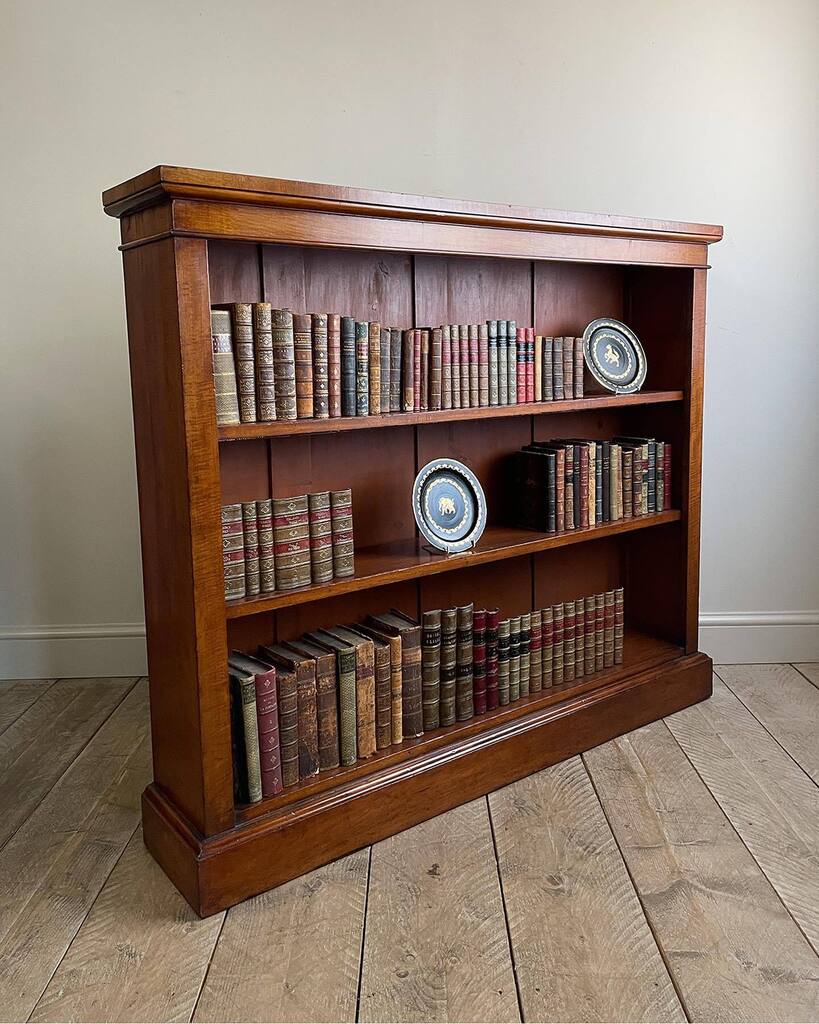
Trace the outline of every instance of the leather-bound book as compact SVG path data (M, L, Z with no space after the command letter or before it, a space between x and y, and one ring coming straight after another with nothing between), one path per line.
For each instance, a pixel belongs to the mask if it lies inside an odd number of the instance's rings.
M285 309L272 309L271 314L272 339L274 366L276 420L295 420L297 415L293 313Z
M463 721L472 718L474 713L473 698L473 604L457 607L456 685L456 720Z
M269 302L255 302L252 307L254 358L257 418L260 422L276 421L275 386L275 374L272 335L272 308Z
M280 748L276 672L274 666L239 652L231 652L228 659L229 668L235 672L244 675L252 674L254 678L256 703L256 717L258 737L261 791L263 798L275 796L283 790Z
M441 611L439 609L422 612L422 692L423 726L425 732L438 728L440 724L440 679L441 657Z
M451 349L451 372L452 408L460 408L464 406L464 400L461 391L461 368L460 345L460 329L459 325L450 325Z
M489 407L489 368L488 345L488 330L486 322L477 325L478 339L478 406L483 407Z
M499 608L487 609L486 618L486 701L487 710L492 710L498 707L498 627L500 619Z
M390 333L390 375L389 398L389 412L396 412L401 411L402 335L401 329L391 328Z
M295 672L277 669L276 678L282 779L284 788L296 784L299 780L299 741L297 685Z
M624 628L624 591L622 587L614 589L614 665L623 664Z
M565 530L572 530L576 528L575 507L574 501L575 491L575 477L574 448L573 444L567 444L564 449L565 459L565 488L564 492L565 514Z
M614 666L615 624L615 601L614 590L605 592L604 597L604 667L608 668Z
M605 521L603 472L604 450L602 442L595 442L594 446L595 450L595 523L601 523Z
M429 385L429 409L434 412L442 409L442 328L431 329L430 336Z
M570 401L574 396L574 389L573 385L574 375L574 338L570 337L564 336L563 341L563 398Z
M552 606L552 634L553 638L552 649L553 684L558 685L564 682L564 643L563 639L564 611L562 602Z
M370 381L369 376L369 322L355 321L355 372L356 416L369 416Z
M542 660L542 614L540 610L536 610L531 613L530 620L530 692L534 693L541 692L543 685Z
M542 632L542 689L550 688L554 683L553 672L554 634L553 625L553 610L550 606L541 610Z
M633 517L633 452L629 449L623 446L622 451L623 470L622 477L622 490L623 512L624 519Z
M380 415L381 411L381 325L377 322L369 322L368 327L368 357L369 391L368 409L370 415Z
M333 578L342 578L354 575L355 570L354 559L354 547L352 501L351 488L330 492L330 498Z
M498 351L498 320L493 320L487 321L489 382L489 406L499 406L499 374Z
M314 400L314 416L318 419L324 419L329 418L329 356L328 315L324 313L313 313L311 317L312 325L312 361Z
M420 372L419 376L420 384L419 391L420 411L428 411L429 407L430 372L430 330L422 328L419 332L419 353L420 363L419 368Z
M234 303L231 307L231 318L236 367L236 371L240 418L242 423L257 422L255 374L253 343L252 303Z
M275 592L275 567L274 540L272 516L272 499L264 499L256 502L258 535L260 592L263 594Z
M421 406L421 335L422 333L420 329L414 329L412 333L413 382L413 409L420 412Z
M400 636L402 643L402 687L403 735L405 739L423 735L422 683L421 662L421 625L393 608L390 612L368 616L367 623L388 634Z
M461 393L461 408L468 408L472 406L470 385L471 361L469 339L469 325L463 324L459 326L459 349Z
M520 697L520 635L521 625L519 616L510 617L509 669L509 699L510 703L517 701Z
M241 802L256 803L262 799L262 792L254 674L249 672L228 670L231 711L232 736L234 751L234 793Z
M487 708L486 689L486 623L487 617L485 609L474 611L473 618L473 709L475 714L484 714Z
M585 604L583 598L579 598L574 601L575 609L575 679L583 678L585 674Z
M604 621L605 617L604 612L604 594L595 594L595 671L602 671L605 666L604 633L605 628Z
M441 348L441 409L448 410L452 408L452 363L451 330L449 325L442 325L441 330L442 339Z
M497 320L497 329L498 369L498 381L499 405L504 406L509 405L507 343L507 328L508 322L504 320Z
M307 495L272 500L276 590L290 590L311 585L311 571L309 521Z
M243 525L244 547L246 594L250 597L258 596L260 592L260 562L258 532L258 522L256 501L242 502L242 519Z
M408 329L403 332L402 345L402 358L401 362L402 370L402 410L406 412L414 411L415 381L414 346L415 329Z
M664 508L669 509L673 508L672 473L672 447L669 442L665 442L663 452L664 474L665 487L664 492Z
M510 703L510 619L500 620L498 627L498 702L501 707Z
M646 512L649 514L656 514L657 510L656 499L656 441L652 439L647 442L646 448L648 452L647 467L647 503Z
M367 636L384 641L390 646L390 692L391 714L391 733L393 746L399 744L403 741L403 693L402 670L402 641L400 635L390 635L366 623L355 626L357 630Z
M553 361L554 337L543 337L542 360L542 388L544 401L552 401L556 397L554 392Z
M527 364L526 341L526 330L522 327L518 327L516 333L516 369L517 381L516 396L518 405L526 402Z
M589 452L587 444L577 444L575 448L575 453L579 458L579 472L578 476L579 484L579 528L589 528Z
M457 639L457 608L444 609L441 616L442 632L440 670L440 726L446 726L453 724L456 720Z
M535 399L534 367L535 357L535 348L534 327L528 327L525 329L526 355L526 402L533 402Z
M533 356L533 370L534 376L533 380L534 396L534 401L539 402L543 400L543 337L538 335L534 337Z
M371 641L373 645L373 663L375 702L375 726L376 750L388 749L392 744L391 670L390 645L386 639L367 633L356 624L350 624L345 628Z
M312 351L312 322L309 314L293 314L296 399L297 419L313 418L314 412Z
M609 515L611 521L617 521L622 518L622 446L612 441L609 452Z
M596 617L594 596L587 596L584 600L584 672L587 677L596 671L595 637Z
M520 697L529 696L530 692L530 666L531 616L529 612L520 616L519 646L520 650Z
M477 324L467 325L468 335L469 394L470 398L470 407L477 408L480 404L480 363L479 332Z
M391 363L391 329L382 326L380 332L380 411L382 415L389 413L390 409Z
M314 659L295 652L280 644L264 645L259 648L259 656L284 671L294 673L296 678L298 718L298 756L299 778L304 779L317 775L319 767L316 664Z
M340 316L340 332L341 416L356 416L356 323L354 317Z
M665 490L664 485L665 481L664 468L664 442L656 441L656 510L658 513L664 511L665 507L665 502L664 498Z
M507 322L507 372L508 404L511 405L517 404L517 346L516 342L517 334L517 325L516 321L511 320Z
M342 626L337 626L324 630L319 630L319 634L327 634L352 645L356 652L356 715L357 751L359 759L371 757L376 751L375 655L373 641Z
M563 682L572 682L575 678L575 601L570 601L563 604Z
M224 590L226 602L246 597L245 560L242 512L241 503L225 505L221 509L221 522L223 553Z
M235 362L233 352L230 311L213 309L211 313L211 325L212 353L217 425L232 425L240 423Z
M553 340L553 391L555 400L560 401L564 400L563 355L563 345L564 341L563 337L555 337Z
M338 727L340 762L342 766L349 766L355 763L357 759L356 665L356 649L352 644L329 633L318 631L305 635L305 641L334 654L336 661L338 696Z
M301 656L311 658L315 661L318 745L319 769L323 771L339 767L340 759L338 714L338 679L337 658L335 653L305 638L287 641L284 646Z
M596 510L597 467L596 462L597 443L593 441L589 441L586 446L588 451L588 493L587 497L588 515L588 520L590 527L597 524Z
M574 398L584 398L584 355L583 338L574 338L574 372L573 376Z
M516 495L514 523L522 528L534 530L546 530L548 517L546 493L548 468L546 452L520 450L509 457L510 477L510 493Z
M329 491L308 494L308 509L311 567L311 580L314 585L331 582L334 576L331 513Z
M328 410L330 418L337 418L342 415L341 400L341 318L339 314L327 314L328 379Z

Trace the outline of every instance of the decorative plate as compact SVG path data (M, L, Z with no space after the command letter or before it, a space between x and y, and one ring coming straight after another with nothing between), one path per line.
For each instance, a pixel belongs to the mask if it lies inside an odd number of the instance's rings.
M480 482L468 467L457 461L448 459L438 459L430 462L419 471L413 487L413 510L420 533L434 547L448 553L462 552L475 546L486 526L486 501Z
M601 318L593 321L587 326L583 334L585 362L593 376L604 388L617 394L629 394L639 391L645 381L647 367L645 353L639 340L632 330L618 320Z

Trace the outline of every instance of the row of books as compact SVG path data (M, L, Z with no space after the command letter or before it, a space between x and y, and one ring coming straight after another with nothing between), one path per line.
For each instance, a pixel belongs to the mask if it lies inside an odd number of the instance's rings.
M222 507L221 516L225 597L228 601L328 582L354 574L354 548L351 488L343 490L230 504Z
M241 303L211 310L212 342L217 422L221 425L282 420L378 415L399 412L502 406L583 397L583 338L536 336L532 327L518 327L515 320L489 320L483 323L402 330L331 313L295 314L265 302Z
M671 508L671 444L653 438L616 437L609 441L565 438L531 442L511 457L511 493L516 496L515 509L518 526L543 532L560 532L664 511Z
M624 621L623 588L616 589L501 620L499 609L474 609L473 604L423 612L421 624L398 610L368 617L364 623L320 629L284 643L261 646L255 656L233 651L228 658L234 767L234 787L237 804L257 802L322 771L350 765L397 744L516 701L547 688L588 676L622 662Z

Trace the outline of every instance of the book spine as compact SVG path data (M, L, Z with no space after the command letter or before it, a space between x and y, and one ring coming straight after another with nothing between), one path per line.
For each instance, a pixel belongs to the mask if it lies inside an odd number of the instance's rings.
M655 514L657 510L656 497L656 441L651 441L646 445L647 451L647 499L646 512L649 514Z
M421 411L421 337L422 333L420 329L414 329L412 333L413 384L413 407L414 411Z
M473 604L457 607L456 691L456 720L463 721L472 718L474 714L473 695Z
M557 532L562 532L569 528L566 520L565 511L565 451L561 449L555 453L555 484L556 528Z
M547 532L555 532L557 528L557 496L556 473L556 452L550 452L545 455L547 462Z
M390 683L391 705L391 732L393 744L400 744L403 740L403 703L402 690L403 686L402 673L402 640L400 636L390 636L389 640L390 654Z
M604 637L604 594L595 594L595 672L602 671L605 666Z
M632 472L632 488L633 494L632 499L633 515L636 517L643 514L642 496L643 492L642 487L643 472L642 459L642 451L641 447L637 447L631 450L633 455Z
M536 336L534 340L533 360L534 370L534 401L540 402L544 399L543 388L543 336Z
M329 418L329 351L328 318L327 314L314 312L311 316L312 326L312 351L314 398L314 418L323 419Z
M601 523L605 521L604 500L603 471L603 445L599 442L595 442L595 519L596 523Z
M451 333L449 325L444 325L440 328L441 332L441 408L447 410L452 408L452 362Z
M341 391L341 318L339 314L327 314L328 361L328 401L330 418L339 418L342 414Z
M498 394L498 405L503 406L509 405L509 389L507 347L507 320L497 320Z
M588 454L588 519L590 527L596 525L597 521L597 515L596 511L597 503L597 467L596 462L597 442L591 441L586 446Z
M212 355L217 425L232 425L241 423L240 418L235 365L232 340L230 313L226 310L211 310L211 321Z
M656 445L656 510L658 513L665 510L664 489L664 442L658 441Z
M486 322L477 325L478 339L478 406L483 407L489 407L489 366L488 343L488 330Z
M584 398L584 357L583 338L574 338L574 377L573 381L574 389L574 398Z
M614 589L614 665L623 664L624 628L624 591L622 587Z
M350 766L357 761L357 721L356 698L356 660L355 649L351 647L338 651L336 655L338 678L340 762L344 766Z
M480 365L479 332L477 324L469 324L468 329L469 386L470 407L477 408L480 404Z
M242 423L257 422L255 375L253 337L252 303L234 303L231 307L232 332L235 351L236 371L240 417Z
M258 596L260 592L260 566L258 532L258 522L256 502L242 502L242 515L244 547L246 593L248 597Z
M506 619L499 622L498 627L498 702L500 706L509 705L510 698L510 620Z
M272 500L264 499L256 502L258 531L260 592L263 594L275 592L275 567L274 544L272 513Z
M486 632L485 636L486 648L486 706L489 711L498 707L498 637L499 609L495 608L487 611L486 616Z
M541 692L543 687L542 638L542 614L540 610L536 610L531 613L530 620L530 693Z
M440 681L441 659L441 610L423 611L422 620L422 691L423 725L425 732L440 727Z
M553 625L553 610L550 606L541 610L542 630L542 683L543 689L551 688L554 680L553 673L554 636Z
M558 685L564 682L564 644L563 637L564 615L563 603L552 606L553 643L552 647L553 655L553 684Z
M565 461L565 490L564 494L565 502L565 525L567 530L573 530L576 526L574 498L575 488L575 476L574 453L573 445L569 445L564 449Z
M520 698L520 616L510 618L509 674L509 700L511 704Z
M353 576L355 572L354 561L354 548L352 498L351 488L330 492L332 560L333 578L340 578Z
M392 745L392 709L390 647L385 644L374 647L375 697L375 726L376 750L386 749Z
M356 324L354 318L342 316L340 320L341 400L341 416L356 416Z
M270 303L264 302L252 303L254 367L256 392L257 420L261 422L276 421L275 395L275 377L272 338L272 312Z
M574 338L564 336L563 341L563 396L565 400L571 400L574 396L573 379L574 381Z
M543 337L543 360L542 377L543 401L552 401L556 397L554 391L554 366L553 361L554 337Z
M527 374L526 331L524 327L518 327L516 333L516 373L517 385L516 389L517 403L522 404L526 402Z
M390 381L389 404L390 412L397 412L401 411L402 336L402 331L393 327L390 331Z
M307 495L272 500L275 571L275 582L276 590L291 590L310 585L311 573L308 501Z
M339 767L339 739L336 684L336 659L334 655L325 655L315 659L315 672L317 716L318 758L320 771L330 770Z
M430 331L423 329L419 331L420 341L420 351L419 355L420 361L420 386L419 390L420 406L420 411L428 411L429 407L430 363Z
M663 454L664 468L665 494L664 493L665 508L669 509L673 508L672 482L672 447L669 442L665 442Z
M313 381L312 352L312 326L310 314L293 314L295 375L297 419L313 418L314 412Z
M277 671L277 678L280 749L283 787L291 786L298 782L299 774L298 702L296 676L294 672Z
M363 639L356 647L356 678L357 750L359 759L365 759L376 753L376 706L375 683L374 646L372 641Z
M535 348L534 329L531 327L526 327L526 386L525 393L527 402L533 402L535 399Z
M622 518L622 446L611 442L609 453L610 485L609 484L610 506L609 510L611 521L617 521Z
M440 670L440 711L439 718L441 726L452 725L456 720L456 689L457 667L457 612L455 608L443 610L441 617L442 632L441 643Z
M511 405L517 404L517 348L516 344L517 330L516 320L515 321L507 321L507 376L508 404Z
M408 329L403 332L402 345L402 410L410 413L414 408L414 396L415 392L414 375L414 343L415 329Z
M472 406L470 381L471 373L471 357L470 352L469 325L460 325L459 330L461 394L461 408L468 408Z
M622 454L623 467L622 480L622 491L623 513L623 518L631 518L633 515L633 454L632 450L624 448Z
M520 697L530 696L530 644L531 616L528 612L520 616L520 639L519 643L520 651Z
M487 322L488 346L489 381L489 406L499 406L499 374L498 351L498 320L491 320Z
M615 633L615 598L614 591L607 591L604 595L604 668L612 667L615 663L614 657Z
M461 392L461 370L460 347L460 327L457 325L450 325L450 335L451 343L450 347L451 357L451 375L452 409L460 408L464 405Z
M421 626L407 630L402 635L402 681L403 733L405 738L411 738L423 735L422 671L421 660Z
M320 584L332 581L334 575L330 499L329 491L308 494L308 511L310 542L311 570L311 580L313 584Z
M575 649L575 679L583 678L585 674L585 606L583 598L579 598L574 601L575 607L575 635L574 639Z
M381 409L381 325L377 322L369 322L368 327L368 363L369 385L368 415L380 415Z
M368 323L363 321L355 321L355 411L357 416L369 416L369 396L370 392L369 373L369 332Z
M595 661L595 631L596 623L595 600L594 596L589 596L584 599L584 672L586 676L593 674L596 670Z
M271 311L272 341L274 365L276 420L293 420L297 419L293 314L289 310L275 309Z
M563 682L572 682L575 678L575 605L573 601L563 603Z
M431 333L430 346L429 391L429 410L438 411L442 408L442 331L440 327L432 329Z
M246 597L246 583L242 507L240 503L226 505L221 508L221 520L223 556L224 590L226 602Z
M391 329L382 326L380 332L380 411L382 415L387 414L390 410L391 366Z
M589 517L589 446L581 443L576 449L579 455L579 493L580 497L579 510L579 527L588 528L590 524Z
M487 708L486 687L486 624L487 616L485 610L476 610L473 615L473 708L474 714L484 714Z
M305 779L318 774L319 766L317 695L315 668L315 661L311 659L300 663L296 670L297 701L298 709L298 739L299 779Z
M262 799L262 785L255 685L254 676L242 674L239 684L243 726L244 732L249 799L249 803L255 803Z
M276 676L275 668L267 672L256 674L255 681L256 713L260 764L261 790L263 798L272 797L281 792L283 787L280 749Z

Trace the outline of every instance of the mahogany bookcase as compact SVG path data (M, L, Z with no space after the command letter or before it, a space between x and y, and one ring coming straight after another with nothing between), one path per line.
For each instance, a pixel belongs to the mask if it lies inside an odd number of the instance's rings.
M104 210L121 221L138 476L150 688L154 780L143 795L144 838L150 851L194 908L206 916L374 841L709 696L712 662L697 650L702 402L707 246L723 236L718 226L538 210L160 166L103 193ZM353 766L326 772L248 808L233 805L227 649L244 649L395 606L409 613L473 601L512 614L624 585L626 626L623 664L393 747ZM648 373L644 391L627 397L603 394L545 404L217 427L210 341L211 304L263 300L298 311L329 311L402 328L507 317L549 336L577 335L596 316L621 317L636 331L646 349ZM670 511L553 536L514 529L504 458L534 438L611 435L653 435L674 445ZM357 572L353 578L230 604L224 600L220 522L221 504L350 486L353 490ZM439 455L465 460L484 485L489 509L487 530L473 554L433 555L418 545L410 497L418 468Z

